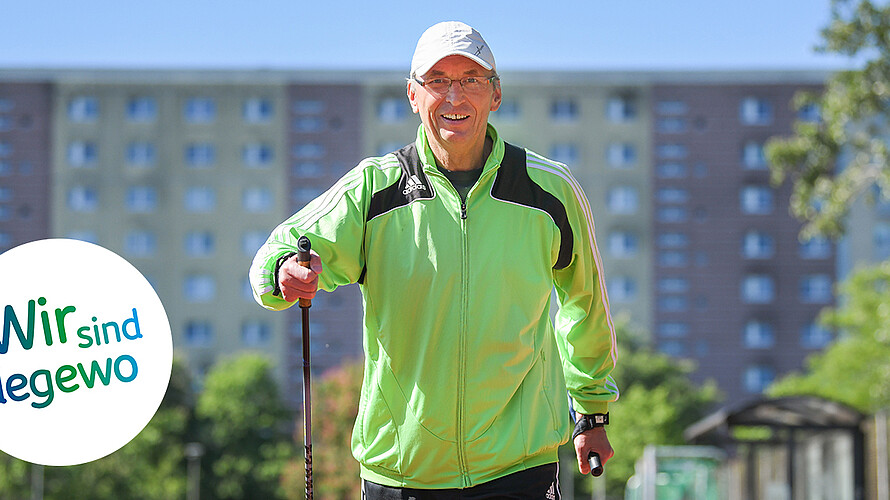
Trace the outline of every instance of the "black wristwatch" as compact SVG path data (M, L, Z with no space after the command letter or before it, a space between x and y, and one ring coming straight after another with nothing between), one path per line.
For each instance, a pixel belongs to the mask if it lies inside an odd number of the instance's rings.
M599 427L603 427L609 424L609 414L596 413L588 415L584 414L576 414L577 418L575 424L575 428L572 437L572 441L580 434L588 430Z

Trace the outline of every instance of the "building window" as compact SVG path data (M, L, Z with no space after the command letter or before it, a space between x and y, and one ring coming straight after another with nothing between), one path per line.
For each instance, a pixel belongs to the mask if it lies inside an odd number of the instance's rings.
M126 152L126 158L127 164L136 167L149 167L154 166L156 156L154 143L146 142L132 142L127 145Z
M193 257L209 257L213 255L215 248L215 239L213 234L208 231L193 231L185 234L184 246L186 255Z
M156 119L157 113L157 103L155 98L142 96L144 97L134 97L129 100L127 106L127 117L129 121L136 122L152 122Z
M690 330L688 323L682 322L666 322L664 323L660 323L657 328L658 335L661 337L674 338L687 337Z
M609 299L617 303L627 303L635 300L637 293L637 287L636 282L632 277L624 276L617 276L609 279L608 287Z
M98 194L95 189L83 186L74 186L68 190L67 202L69 209L76 212L93 212L97 210L99 202Z
M407 101L402 97L387 97L380 100L377 107L377 116L379 121L383 123L399 123L403 121L409 116L410 110Z
M185 194L184 205L187 212L196 213L210 213L215 209L216 201L215 190L211 187L202 186L198 187L191 187L187 189Z
M686 248L689 242L689 238L687 234L679 232L665 232L659 234L657 238L658 246L662 248Z
M185 344L190 347L206 347L212 345L214 334L212 324L205 321L192 321L187 323L185 331Z
M126 234L124 241L124 247L125 251L129 256L138 257L151 257L156 253L157 243L155 235L148 231L131 231Z
M740 193L740 203L742 213L750 215L762 215L772 213L773 209L773 193L770 188L762 186L745 186Z
M11 129L12 127L12 123L13 121L11 117L4 115L0 115L0 131L6 131Z
M297 116L292 121L292 127L295 132L306 133L323 131L324 127L324 121L322 117L318 116Z
M291 194L291 199L297 206L302 206L307 204L316 198L321 194L321 190L317 188L307 187L300 188L295 188Z
M637 115L636 103L634 98L630 96L615 96L608 99L606 103L606 117L610 122L617 123L622 123L632 121Z
M13 192L11 187L4 186L0 186L0 202L7 202L11 201L13 196Z
M268 345L271 335L271 329L267 323L256 321L250 321L243 324L241 330L241 340L243 345L249 347L265 346Z
M680 223L688 221L688 212L687 208L680 206L669 206L667 207L662 207L658 208L656 216L658 221L665 223Z
M324 101L320 100L305 99L295 100L292 106L292 111L297 114L320 114L325 110L326 106Z
M688 155L688 149L684 144L674 143L665 143L656 145L656 155L659 159L674 160L685 159Z
M745 391L752 394L760 394L772 383L775 377L775 372L771 367L765 366L749 366L744 370L742 384Z
M68 145L67 152L67 161L70 166L80 168L90 168L96 166L98 159L98 148L94 143L85 141L74 141Z
M93 122L97 120L99 115L99 102L97 98L89 96L78 96L71 99L68 104L68 117L70 121L77 123Z
M12 238L10 234L6 232L0 231L0 248L8 248L12 246Z
M611 143L607 145L606 152L606 160L609 165L614 168L627 168L633 165L637 159L636 147L632 144L628 143Z
M745 125L766 125L771 124L773 112L771 103L764 99L753 97L747 97L740 102L739 113L741 123Z
M186 146L185 151L185 159L187 166L195 168L206 168L212 166L215 162L215 146L211 143L193 143Z
M687 177L687 170L686 165L680 163L670 162L665 163L659 163L656 167L656 173L659 178L664 179L681 179Z
M0 113L5 113L9 112L13 110L15 106L14 100L7 98L0 98Z
M685 267L688 262L688 257L686 252L680 251L662 251L658 253L658 262L661 267Z
M251 213L267 213L271 211L273 207L273 196L271 192L268 188L261 187L245 188L242 194L242 206L245 211Z
M292 167L292 175L297 178L312 178L320 176L324 173L324 168L321 163L309 161L301 162L295 163Z
M765 275L748 275L743 279L741 289L741 294L743 302L750 304L767 304L773 302L775 295L775 285L772 277Z
M214 121L216 116L216 103L214 99L209 97L196 97L187 99L183 109L185 120L190 123L209 123Z
M677 188L659 188L656 194L656 198L659 203L672 204L681 204L686 203L689 199L689 195L687 189Z
M656 131L665 134L673 134L684 133L687 129L687 119L680 117L663 117L656 120Z
M681 100L664 100L656 102L656 113L660 115L669 116L679 116L686 115L689 109L687 103Z
M765 170L767 167L767 163L763 148L763 144L755 141L748 141L743 145L742 152L742 163L747 170Z
M817 323L813 322L806 325L801 329L800 336L800 343L802 347L809 349L821 349L827 346L832 340L832 332Z
M768 349L774 346L775 342L775 334L773 326L767 322L755 320L751 320L746 323L743 329L743 347L751 349Z
M215 298L216 286L214 277L209 275L192 275L186 277L184 283L184 295L187 302L198 303L205 303L210 302Z
M760 231L752 230L745 233L742 243L742 255L747 259L767 259L772 258L775 252L775 244L774 239L771 235Z
M800 299L803 303L820 304L826 304L830 302L832 298L832 284L831 279L828 275L822 274L816 274L802 277L799 284Z
M576 121L579 117L579 113L578 106L575 100L571 98L559 98L552 101L550 109L550 116L552 121L557 122L571 122Z
M316 143L301 143L293 145L293 157L300 159L316 159L324 157L325 153L325 148L322 144Z
M832 252L830 240L825 237L820 237L816 236L799 243L799 254L802 259L825 259L830 257Z
M685 296L677 295L666 295L658 298L658 307L660 311L667 312L684 312L688 310L688 300Z
M242 234L241 242L242 252L245 256L253 257L265 242L268 235L265 231L249 231Z
M610 212L617 215L626 215L635 214L638 208L639 202L639 196L637 191L634 187L628 186L619 186L609 189L607 196L607 205Z
M685 293L689 291L689 280L685 278L677 276L672 276L658 279L658 291L661 293Z
M126 195L126 205L129 212L134 213L148 213L153 212L156 208L158 203L156 189L150 186L135 186L128 188Z
M612 231L608 237L608 245L610 256L618 258L628 258L633 257L637 254L639 245L637 236L627 231Z
M242 162L249 168L259 168L268 167L272 162L274 158L274 151L272 147L267 144L256 143L245 145L242 149Z
M578 163L580 154L577 145L572 143L558 143L551 146L549 157L558 162L569 165Z
M245 100L242 107L242 116L245 122L254 124L270 122L274 111L274 105L270 99L253 97Z
M514 122L519 120L521 116L520 104L518 100L514 98L502 99L500 106L492 115L496 120L507 122L507 121Z
M800 107L797 114L799 120L813 123L817 122L821 120L821 112L820 107L816 104L812 103L808 103Z

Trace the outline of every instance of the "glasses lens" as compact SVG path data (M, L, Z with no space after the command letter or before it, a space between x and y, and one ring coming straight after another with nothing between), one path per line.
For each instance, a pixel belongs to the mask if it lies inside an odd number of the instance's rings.
M451 80L444 78L436 78L430 80L426 82L426 87L433 92L438 94L447 93L451 84Z

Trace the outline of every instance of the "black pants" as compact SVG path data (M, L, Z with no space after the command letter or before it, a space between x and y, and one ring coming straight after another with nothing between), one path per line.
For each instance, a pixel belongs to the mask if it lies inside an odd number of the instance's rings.
M518 472L466 489L416 489L389 487L362 480L362 500L475 500L492 499L537 500L560 500L558 477L558 465L553 463Z

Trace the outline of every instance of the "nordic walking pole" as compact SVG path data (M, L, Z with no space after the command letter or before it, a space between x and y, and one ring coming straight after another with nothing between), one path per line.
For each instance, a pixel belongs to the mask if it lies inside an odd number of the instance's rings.
M303 373L303 401L305 464L305 488L306 500L313 500L312 467L311 415L310 354L309 309L311 305L311 299L299 298L299 305L302 315L302 351ZM297 255L298 265L305 267L310 267L311 258L310 254L311 244L309 239L305 236L301 236L297 243Z

